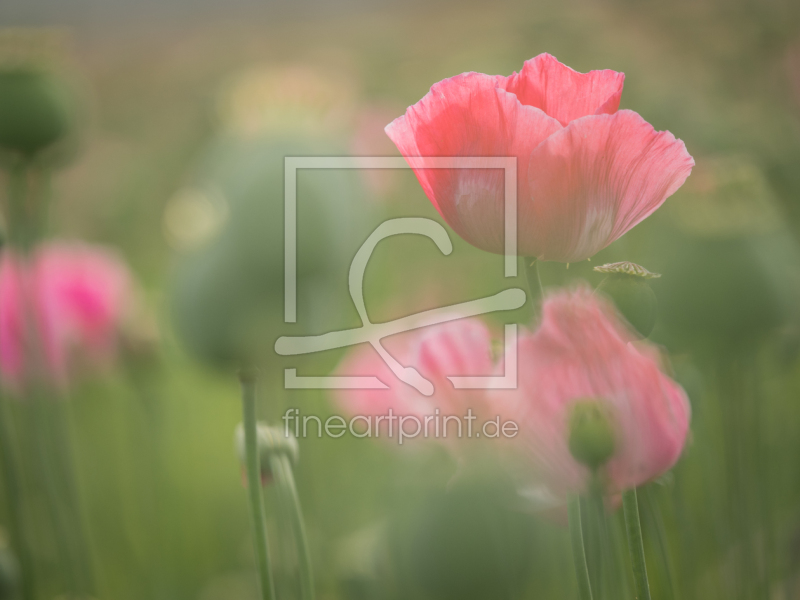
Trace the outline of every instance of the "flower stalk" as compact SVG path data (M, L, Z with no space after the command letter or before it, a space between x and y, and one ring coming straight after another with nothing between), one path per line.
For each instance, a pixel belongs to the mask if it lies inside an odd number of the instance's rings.
M49 405L50 399L45 397L43 390L37 386L29 395L35 428L37 455L37 470L43 486L46 507L53 529L53 533L63 572L64 582L71 594L80 594L89 590L85 588L86 583L83 578L82 559L76 547L77 540L73 535L71 528L71 516L62 500L63 495L56 463L56 449L49 431ZM31 378L35 384L39 382Z
M32 600L35 594L32 561L24 528L24 503L21 474L17 463L13 419L5 398L0 398L0 430L4 480L10 515L10 525L11 541L18 558L20 565L22 588L22 596L24 600ZM13 215L23 210L27 196L27 185L26 170L23 164L15 163L8 171L8 186L9 212ZM14 236L16 232L12 226L10 235Z
M642 534L640 521L636 488L631 488L623 493L623 504L625 524L635 585L637 600L651 600L647 574Z
M33 162L25 158L16 160L9 167L7 171L8 183L8 240L11 245L23 252L27 252L33 248L42 236L45 228L46 217L49 200L49 173L47 168L35 166Z
M245 446L247 485L254 530L254 540L257 570L259 578L262 600L271 600L275 599L274 584L270 564L265 514L262 502L260 453L258 446L256 409L257 387L257 375L253 370L242 369L239 374L242 391L243 419Z
M48 194L49 174L46 167L35 169L33 161L27 157L20 157L8 169L8 182L10 239L14 251L19 253L16 266L20 273L21 315L23 336L22 345L25 367L22 377L22 384L33 411L33 431L37 441L35 450L37 463L36 472L46 492L45 500L67 587L72 593L93 595L94 589L91 563L74 480L74 470L65 413L60 410L58 400L52 401L52 390L47 386L51 376L47 371L42 326L36 315L37 297L36 282L31 278L34 249L43 231ZM29 597L34 593L31 580L32 560L27 550L24 532L20 532L14 541L21 565L23 584L23 594ZM12 479L21 479L13 473L13 451L9 447L6 469ZM15 527L21 527L22 517L16 516L20 519Z
M538 259L529 257L523 257L527 282L530 293L530 298L534 313L536 315L537 308L544 297L544 291L538 266Z
M270 459L270 466L280 491L284 498L283 504L289 513L289 517L297 551L301 596L301 600L314 600L315 596L314 587L313 573L304 519L298 493L296 487L290 459L285 453L273 455Z
M19 562L22 600L34 600L35 594L33 562L26 532L23 526L24 520L24 501L22 487L22 478L18 462L18 455L16 451L16 435L12 421L13 417L6 397L0 397L0 458L2 465L3 481L8 504L9 516L9 528L12 546Z
M574 495L568 499L568 513L569 527L573 558L575 566L580 600L592 600L593 598L586 557L582 525L580 496Z

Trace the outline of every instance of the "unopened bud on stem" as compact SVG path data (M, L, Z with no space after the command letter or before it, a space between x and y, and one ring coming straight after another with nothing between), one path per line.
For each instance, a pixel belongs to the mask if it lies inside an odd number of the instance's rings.
M262 485L269 483L274 477L270 466L272 457L285 455L294 466L297 462L299 457L299 449L297 441L293 436L285 436L281 429L270 427L262 423L258 423L257 430L257 437ZM236 429L235 437L236 450L243 468L246 464L245 436L243 425L239 424Z
M616 449L616 436L611 413L600 399L578 399L572 406L569 416L569 448L572 455L576 460L593 470L597 469L607 463L614 454Z

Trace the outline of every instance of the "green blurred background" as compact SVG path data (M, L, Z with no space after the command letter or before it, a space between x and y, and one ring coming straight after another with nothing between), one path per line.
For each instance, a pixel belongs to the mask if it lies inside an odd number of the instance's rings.
M538 53L548 52L578 71L608 68L626 73L622 105L683 139L698 165L683 189L658 213L592 260L594 264L630 259L664 275L654 285L660 309L654 340L665 345L693 406L692 437L675 472L641 491L649 567L659 598L800 598L800 322L797 318L800 276L800 5L789 0L750 1L450 3L126 2L18 2L0 5L3 26L53 26L63 70L85 93L84 129L74 160L55 175L51 234L109 244L121 249L141 283L153 324L138 325L145 341L116 372L73 388L67 407L77 462L77 476L101 599L249 600L257 597L248 511L232 434L241 414L232 358L242 344L257 350L264 378L261 417L275 422L289 405L322 416L336 411L323 393L281 391L282 367L296 365L300 373L325 374L342 356L334 352L287 362L271 358L268 349L281 331L281 246L282 156L288 153L396 155L381 128L424 95L434 82L464 71L509 74ZM566 530L556 521L509 503L502 484L453 483L458 465L440 448L416 447L405 452L371 439L301 439L298 476L321 598L576 598ZM316 332L359 323L345 292L346 263L331 256L334 244L344 257L355 251L373 225L389 215L438 217L409 170L374 181L343 173L301 177L300 192L329 199L340 218L338 239L314 211L301 214L301 267L307 268L298 328ZM502 278L502 258L479 252L452 235L456 251L447 258L422 239L384 241L367 269L367 301L373 321L384 320L526 284ZM546 286L586 277L596 284L590 265L553 265L542 268ZM291 560L276 565L284 597L292 597ZM55 549L41 547L40 555L58 591ZM246 270L230 272L225 265L250 261ZM208 263L228 278L205 277ZM254 299L236 305L225 293ZM509 317L527 323L529 310Z

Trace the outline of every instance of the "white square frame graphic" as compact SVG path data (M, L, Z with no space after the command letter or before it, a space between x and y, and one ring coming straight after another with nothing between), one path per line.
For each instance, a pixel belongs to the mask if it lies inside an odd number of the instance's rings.
M517 277L517 157L342 157L294 156L285 158L284 167L284 323L295 323L297 319L297 171L301 169L429 169L502 169L504 173L504 277ZM515 389L517 380L517 359L516 352L517 324L506 324L504 328L505 363L503 376L459 377L448 377L456 389ZM295 368L286 368L285 373L285 389L388 389L377 377L363 376L341 376L305 377L297 376Z

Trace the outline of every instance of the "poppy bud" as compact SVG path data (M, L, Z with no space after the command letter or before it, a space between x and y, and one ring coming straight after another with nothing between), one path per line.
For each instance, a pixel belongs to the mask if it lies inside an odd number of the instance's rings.
M70 130L72 117L68 91L61 81L44 70L24 67L14 67L0 70L0 147L23 154L29 158L67 136Z
M262 486L272 481L273 477L270 465L271 459L277 456L287 456L294 466L299 458L299 449L297 441L293 436L286 435L278 428L270 427L263 423L258 423L257 430L257 440L259 452ZM236 429L235 438L236 450L243 468L246 464L246 458L245 435L243 425L239 424Z
M574 403L569 415L569 448L572 455L576 460L594 470L604 465L613 455L616 449L616 437L611 416L607 408L596 399L581 399Z
M657 300L655 294L647 282L648 279L661 277L659 273L653 273L637 264L629 262L609 263L593 269L598 272L608 274L597 289L611 298L619 311L633 328L643 337L648 337L654 328L657 315Z

